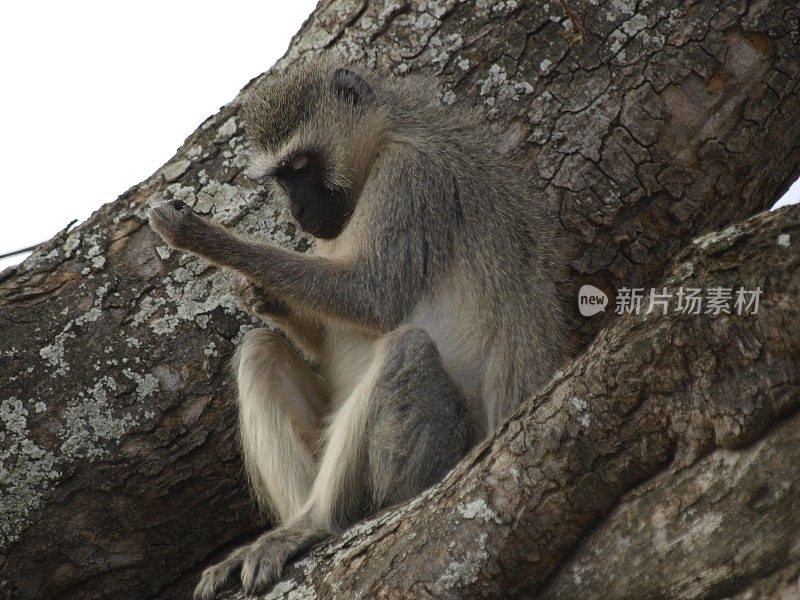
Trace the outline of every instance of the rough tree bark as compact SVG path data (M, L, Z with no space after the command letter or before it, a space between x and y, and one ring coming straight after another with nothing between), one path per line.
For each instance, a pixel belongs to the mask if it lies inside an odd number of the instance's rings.
M442 101L477 103L495 125L504 150L529 167L532 193L560 219L571 267L564 298L583 282L603 287L697 284L762 286L762 312L751 317L576 319L574 351L582 351L600 327L607 326L589 348L489 442L428 495L350 531L289 571L274 596L373 594L469 597L539 592L545 596L638 596L641 590L666 597L789 592L800 566L797 532L799 478L794 466L798 393L798 209L761 217L691 246L665 277L665 265L696 236L736 222L769 206L800 171L800 13L795 2L570 1L579 24L567 19L561 2L322 1L276 68L288 68L304 54L330 50L401 72L424 70L437 74L444 87ZM47 243L22 265L0 274L0 598L185 598L204 563L255 533L261 522L247 496L236 447L226 361L240 335L254 324L233 306L228 275L163 247L143 220L148 206L175 197L242 230L303 250L308 247L279 206L243 175L244 153L237 98L192 134L169 163L76 229Z

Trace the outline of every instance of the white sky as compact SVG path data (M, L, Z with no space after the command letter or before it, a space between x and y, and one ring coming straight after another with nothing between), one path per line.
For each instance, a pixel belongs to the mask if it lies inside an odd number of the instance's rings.
M0 56L2 135L0 146L0 254L47 240L74 219L85 220L93 211L156 171L204 119L231 100L250 79L265 71L284 54L290 40L316 5L316 0L255 1L231 0L224 2L174 0L122 2L34 0L0 3ZM25 258L0 259L0 270Z
M284 53L291 38L316 4L315 0L262 1L144 0L128 3L75 0L70 2L36 1L0 3L0 72L4 91L0 96L0 114L4 116L0 163L3 185L0 197L0 254L47 240L73 219L84 220L96 209L157 170L200 123L233 97L248 80L266 70ZM781 203L800 202L800 183L796 183ZM22 255L0 260L0 270L23 259Z

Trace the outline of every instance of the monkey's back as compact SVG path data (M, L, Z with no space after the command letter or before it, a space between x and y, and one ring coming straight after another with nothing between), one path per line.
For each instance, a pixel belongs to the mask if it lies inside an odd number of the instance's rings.
M436 343L446 369L468 399L474 416L489 432L551 377L559 363L564 343L564 321L553 277L563 266L554 238L554 224L531 190L528 177L518 165L496 149L496 138L475 111L440 105L422 79L389 80L378 95L389 111L385 148L377 158L341 242L325 246L321 251L338 255L345 247L350 256L364 253L379 256L369 280L386 283L373 290L375 304L390 307L386 322L391 328L406 323L424 328ZM352 361L352 356L369 356L376 337L333 324L330 337L341 342L328 344L327 358L336 374L343 363L363 369L368 360ZM352 388L355 378L341 384L343 392Z
M452 374L473 389L478 386L490 431L522 402L548 381L559 365L564 348L565 324L555 279L563 268L563 260L554 236L555 224L538 197L532 191L529 178L515 162L497 150L488 128L471 111L449 110L431 106L425 120L431 125L427 144L440 147L428 153L440 157L436 165L443 178L451 178L457 229L450 267L442 281L432 283L442 287L432 298L438 298L436 308L425 308L425 313L440 315L435 325L426 324L442 341L442 351L445 363L453 363Z

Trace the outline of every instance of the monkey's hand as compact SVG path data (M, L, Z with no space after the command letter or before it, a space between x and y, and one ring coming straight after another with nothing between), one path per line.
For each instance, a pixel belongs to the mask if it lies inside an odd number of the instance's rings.
M273 297L262 287L246 276L242 276L237 283L234 292L244 309L251 314L262 319L279 319L289 317L291 313L289 306L285 303Z
M179 200L172 200L163 203L150 211L149 216L150 225L162 238L169 245L201 255L206 256L224 247L232 235L220 225L198 215L187 205Z

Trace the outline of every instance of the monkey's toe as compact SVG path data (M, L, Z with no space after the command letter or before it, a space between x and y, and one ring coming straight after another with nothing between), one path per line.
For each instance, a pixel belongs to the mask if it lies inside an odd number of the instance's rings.
M254 555L245 560L242 569L242 589L249 595L259 594L268 591L277 580L281 572L283 565L281 560L273 556L262 554L258 556Z
M218 590L223 586L215 575L204 573L201 580L195 588L193 595L193 600L215 600Z
M193 594L193 600L213 600L216 596L216 589L212 582L205 578L204 577L196 587Z
M281 530L273 530L252 543L247 550L243 559L241 570L241 579L243 590L250 595L263 593L269 590L279 579L285 565L289 559L297 550L297 544L292 536L292 532L287 533Z
M231 553L225 560L204 570L200 581L196 587L193 594L193 600L214 600L220 591L230 586L234 583L233 576L241 565L242 553L242 547Z

